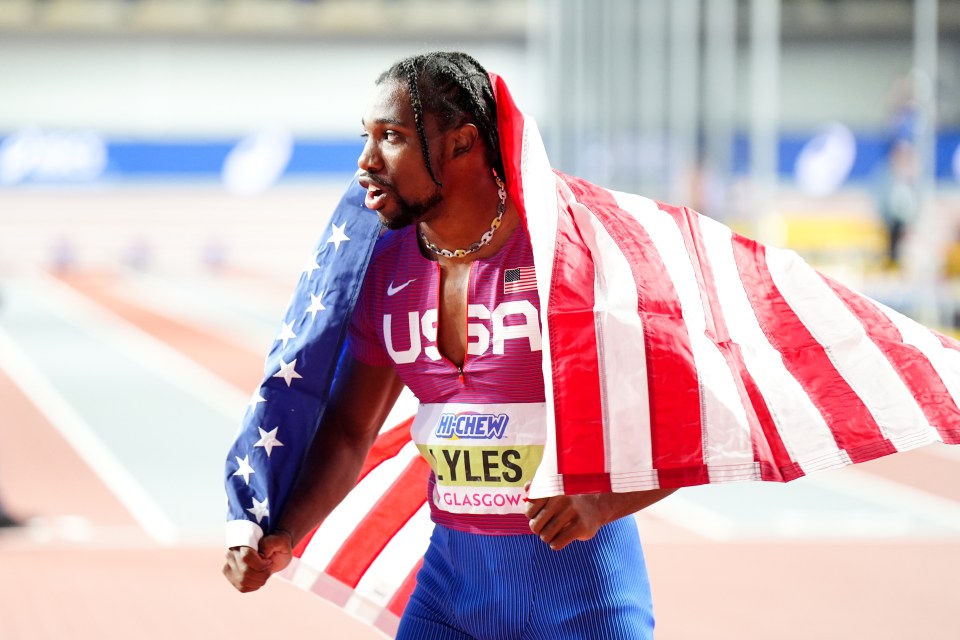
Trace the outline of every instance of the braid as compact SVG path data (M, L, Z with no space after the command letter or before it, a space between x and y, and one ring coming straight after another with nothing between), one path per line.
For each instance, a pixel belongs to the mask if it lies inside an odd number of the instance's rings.
M442 185L437 179L434 173L430 157L429 146L427 141L420 97L418 78L418 72L415 66L415 58L408 58L400 63L405 72L409 93L414 114L414 118L426 166L430 176L434 183L441 187Z
M411 100L416 125L426 166L431 177L436 184L440 185L434 174L424 127L424 113L431 113L435 118L443 132L470 121L477 127L485 144L488 162L497 175L504 176L497 124L496 103L486 70L473 58L467 54L455 52L436 52L409 57L396 63L378 78L377 84L389 79L406 82Z

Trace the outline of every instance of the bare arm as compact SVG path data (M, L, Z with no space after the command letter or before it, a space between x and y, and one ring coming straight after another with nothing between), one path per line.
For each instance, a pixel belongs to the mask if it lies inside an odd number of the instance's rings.
M355 485L364 461L379 431L403 387L393 368L373 366L352 359L345 363L336 389L307 456L296 485L280 518L278 527L288 532L295 544L332 511Z
M292 558L292 548L336 507L354 486L367 454L403 387L393 368L368 365L349 357L344 363L316 436L308 452L298 479L274 532L263 537L257 550L247 547L236 547L228 550L223 572L234 587L243 592L252 591L261 587L272 574L285 568Z
M525 513L530 520L530 529L555 550L561 549L574 540L586 540L592 538L603 525L641 510L659 501L673 493L677 489L660 489L623 493L608 493L552 497L530 500Z

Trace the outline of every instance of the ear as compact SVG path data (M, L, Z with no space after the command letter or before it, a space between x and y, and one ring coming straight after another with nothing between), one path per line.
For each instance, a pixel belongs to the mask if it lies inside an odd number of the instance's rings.
M469 154L473 149L477 147L477 142L479 138L479 132L476 126L471 123L466 123L450 131L447 137L449 157L455 158Z

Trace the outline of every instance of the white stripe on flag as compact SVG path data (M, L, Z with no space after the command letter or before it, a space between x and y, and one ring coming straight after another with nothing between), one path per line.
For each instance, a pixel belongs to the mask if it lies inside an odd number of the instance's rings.
M921 409L887 358L870 339L862 325L819 274L792 252L780 250L767 250L767 262L773 279L784 298L816 340L824 346L827 354L839 373L862 400L887 439L895 442L904 438L915 439L917 430L930 427Z
M839 449L823 418L800 385L785 367L781 355L768 341L760 326L744 288L733 253L730 230L715 221L701 217L701 232L713 272L719 301L732 340L741 346L745 365L767 402L772 418L791 457L806 471L814 469L805 466L805 461L826 457L830 462L826 465L832 467L839 461L850 461Z
M625 206L646 229L655 245L669 274L680 301L683 316L689 335L700 383L704 448L704 463L714 468L752 463L754 458L750 428L740 394L725 358L718 348L705 334L706 322L699 284L681 233L673 217L657 208L640 213L643 199L627 194L617 194Z
M592 252L598 277L595 286L595 314L598 325L597 343L600 349L600 366L602 385L607 391L602 395L607 469L611 476L613 491L625 491L655 488L659 486L654 471L644 477L637 474L636 469L653 469L648 387L643 324L637 312L638 298L631 265L597 217L578 203L572 210L578 226ZM611 431L610 424L617 426Z
M420 455L412 442L405 445L395 457L385 461L371 471L367 475L330 514L316 532L301 557L301 561L321 571L327 566L348 537L409 464L410 460Z
M382 608L387 606L406 578L426 552L433 528L433 523L430 518L430 504L424 504L411 518L390 540L361 578L355 590L355 597L364 597Z
M541 301L542 355L547 425L547 433L543 457L532 482L529 493L530 497L545 497L562 493L562 487L557 476L558 472L555 425L555 403L551 365L552 355L547 318L547 311L555 249L554 244L557 232L558 188L562 184L552 172L536 125L531 118L524 118L523 145L524 152L521 162L521 168L524 205L537 275L539 297Z
M938 338L929 329L898 312L878 302L870 300L875 306L893 322L900 333L904 342L917 348L926 356L948 390L955 403L960 407L960 352L944 347Z

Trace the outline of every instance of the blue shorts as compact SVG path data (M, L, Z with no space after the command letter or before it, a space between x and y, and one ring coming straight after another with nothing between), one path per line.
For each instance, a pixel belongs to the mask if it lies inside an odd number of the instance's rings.
M590 541L575 541L560 551L553 551L535 535L484 536L436 526L413 592L400 623L397 640L647 640L653 638L654 619L648 578L634 518L627 517L604 526Z

